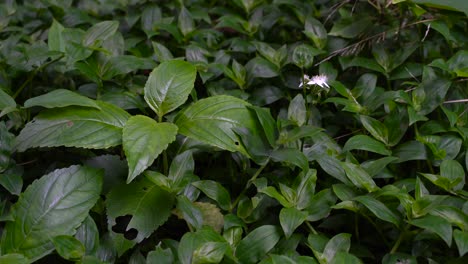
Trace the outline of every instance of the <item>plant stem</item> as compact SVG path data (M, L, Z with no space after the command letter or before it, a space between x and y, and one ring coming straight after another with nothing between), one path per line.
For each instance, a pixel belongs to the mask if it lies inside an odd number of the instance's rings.
M359 230L358 219L359 215L357 214L355 214L355 220L354 218L355 222L354 220L355 224L355 232L356 238L359 244L360 244L360 237Z
M314 234L318 234L318 233L309 222L310 221L305 221L306 224L310 231Z
M400 245L404 238L409 227L407 224L400 234L397 240L393 246L390 252L392 254L396 253Z
M269 162L270 158L268 158L264 164L260 166L252 177L247 183L246 186L238 196L234 202L231 206L231 211L236 207L242 196L244 196L246 192L251 185L253 181L257 178Z
M35 69L28 77L28 78L20 87L15 93L13 96L14 99L17 99L16 98L22 91L33 79L38 72L42 70L46 67L55 62L63 58L64 56L63 54L61 55L55 59L48 62Z
M163 174L167 176L168 174L169 168L168 163L168 159L167 152L165 149L162 154L163 156ZM162 114L158 114L158 123L162 123L163 121L163 116Z
M390 248L390 245L388 241L385 237L380 228L369 216L363 214L364 218L366 218L366 220L370 222L382 239L382 240L387 247Z

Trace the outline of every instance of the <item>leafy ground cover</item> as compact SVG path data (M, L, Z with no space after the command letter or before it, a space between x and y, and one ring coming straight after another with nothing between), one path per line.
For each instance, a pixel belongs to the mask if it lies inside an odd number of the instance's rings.
M221 1L197 0L181 1L109 0L48 0L26 1L4 0L0 5L0 263L350 263L468 263L468 194L466 184L468 165L468 6L465 0L347 0L343 1L247 0Z

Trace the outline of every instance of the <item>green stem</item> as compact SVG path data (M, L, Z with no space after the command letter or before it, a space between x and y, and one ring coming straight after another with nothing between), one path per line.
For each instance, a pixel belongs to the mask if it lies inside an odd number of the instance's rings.
M234 202L231 207L231 211L236 207L242 196L244 196L248 189L252 184L253 182L260 174L267 165L268 164L270 159L268 158L264 164L260 166L252 177L247 183L246 186L238 196Z
M432 163L431 164L430 160L427 159L426 161L427 165L428 166L431 173L431 174L435 174L435 172L433 168Z
M165 149L162 154L163 156L163 174L167 176L169 171L168 159L167 152ZM162 123L163 121L163 116L162 114L158 114L158 123Z
M306 224L309 229L313 234L317 235L318 233L309 222L310 221L305 221Z
M357 214L355 214L355 232L356 238L358 242L359 243L360 243L360 239L359 228L358 222L359 218L358 220L359 215Z
M390 248L390 245L388 241L385 237L381 230L381 227L377 226L377 224L368 216L363 214L364 218L366 218L366 220L370 222L382 239L382 240L387 247Z
M407 224L400 234L397 240L393 246L390 252L392 254L396 253L401 243L406 235L406 233L409 227Z
M55 59L48 62L35 69L28 77L28 78L20 87L15 93L13 96L14 99L17 99L16 98L23 90L33 79L37 73L45 68L51 64L63 58L64 56L65 55L61 55Z

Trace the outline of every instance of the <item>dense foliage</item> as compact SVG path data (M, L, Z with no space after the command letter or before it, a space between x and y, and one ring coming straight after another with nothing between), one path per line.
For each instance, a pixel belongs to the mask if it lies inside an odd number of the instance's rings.
M468 5L467 0L333 0L244 0L222 1L200 0L159 1L141 0L4 0L0 6L0 263L321 263L468 263L468 191L465 183L468 164Z

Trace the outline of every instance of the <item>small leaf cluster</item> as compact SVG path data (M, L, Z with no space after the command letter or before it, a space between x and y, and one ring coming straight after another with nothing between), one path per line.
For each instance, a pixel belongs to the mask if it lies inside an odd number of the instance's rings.
M263 263L387 263L468 263L468 191L466 181L468 169L468 6L465 0L383 0L353 1L244 0L222 1L194 0L164 1L132 0L107 1L87 0L50 0L24 1L6 0L0 4L0 263Z

